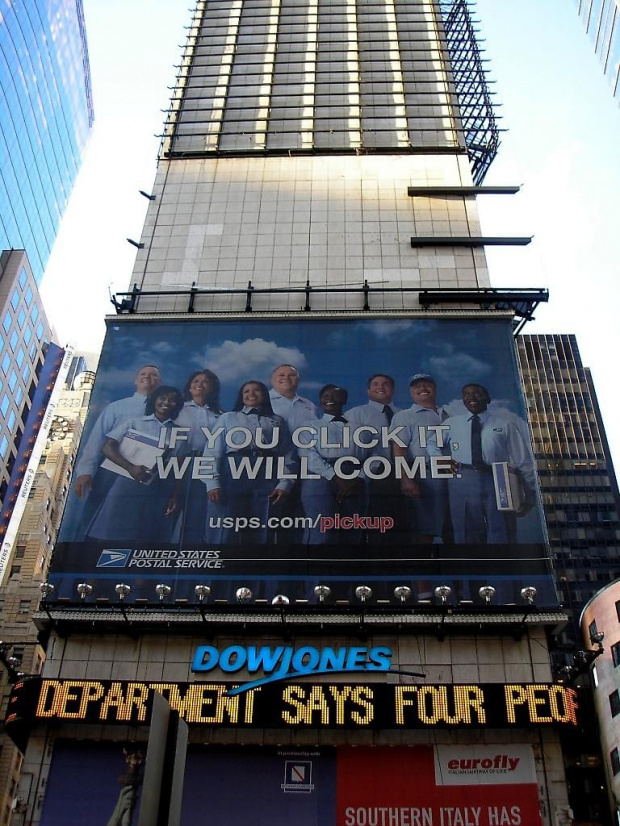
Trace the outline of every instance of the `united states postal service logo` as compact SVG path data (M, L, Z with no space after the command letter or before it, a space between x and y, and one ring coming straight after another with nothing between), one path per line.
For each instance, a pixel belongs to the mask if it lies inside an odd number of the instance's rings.
M126 567L131 553L131 549L103 549L97 563L96 567L104 567L119 568Z
M303 793L311 793L315 788L312 782L312 761L296 761L285 760L284 783L280 785L284 792Z

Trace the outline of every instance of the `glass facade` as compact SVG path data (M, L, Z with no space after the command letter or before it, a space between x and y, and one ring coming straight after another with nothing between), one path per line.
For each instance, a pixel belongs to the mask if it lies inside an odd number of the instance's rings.
M604 73L610 80L614 96L620 101L620 0L578 0L578 12L584 24L589 37L594 46L595 52L603 66Z
M93 117L89 64L81 0L27 0L17 3L12 0L0 0L0 189L0 249L26 249L36 281L40 281L80 163Z
M580 641L579 618L585 604L601 587L620 576L620 508L617 483L590 372L582 363L575 335L520 335L517 342L536 459L559 589L563 603L571 615L573 640Z
M15 250L11 252L5 250L0 256L0 507L5 506L5 495L18 448L31 410L33 396L51 336L51 332L28 259L24 252Z

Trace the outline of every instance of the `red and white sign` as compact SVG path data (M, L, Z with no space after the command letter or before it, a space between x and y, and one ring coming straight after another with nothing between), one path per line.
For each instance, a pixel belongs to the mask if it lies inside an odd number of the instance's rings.
M485 746L346 748L338 748L337 771L337 826L541 826L538 790L531 747L522 745Z
M535 784L536 780L533 756L531 747L527 745L494 746L477 745L475 746L436 746L435 751L435 781L437 786L466 785L478 785Z

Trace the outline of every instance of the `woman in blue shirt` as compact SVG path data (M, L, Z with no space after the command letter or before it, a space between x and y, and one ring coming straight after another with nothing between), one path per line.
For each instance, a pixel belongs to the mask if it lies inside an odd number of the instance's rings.
M291 488L293 482L283 477L295 472L296 462L289 431L283 418L273 412L267 387L262 382L251 380L242 385L232 412L222 413L216 425L224 429L210 448L207 444L204 455L215 460L217 470L212 479L206 481L208 498L211 503L222 503L226 516L234 518L233 527L225 529L223 539L226 544L263 544L267 541L269 508L278 504ZM236 474L239 478L233 478L231 465L238 469L245 468Z
M203 428L214 430L223 411L220 402L220 382L218 376L208 368L190 374L183 391L185 404L176 421L176 427L190 427L187 444L193 456L202 456L207 440ZM203 482L199 479L192 479L190 474L184 490L183 518L180 528L180 540L183 547L194 544L207 542L213 544L221 544L221 529L210 527L209 518L214 521L223 515L223 510L217 503L208 501Z
M183 399L179 389L161 385L148 398L143 416L125 421L109 432L102 450L107 460L106 465L117 477L86 531L87 538L97 540L131 542L167 542L171 535L173 523L169 518L177 509L176 485L173 479L160 479L155 466L157 454L163 455L165 465L171 455L178 455L187 450L183 441L170 448L170 432L183 406Z

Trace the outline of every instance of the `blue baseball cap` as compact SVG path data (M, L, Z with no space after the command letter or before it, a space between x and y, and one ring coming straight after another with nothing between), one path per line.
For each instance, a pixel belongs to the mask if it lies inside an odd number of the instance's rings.
M430 382L435 385L436 385L435 379L429 374L425 373L419 373L412 375L409 381L409 387L416 383L420 381L426 381Z

